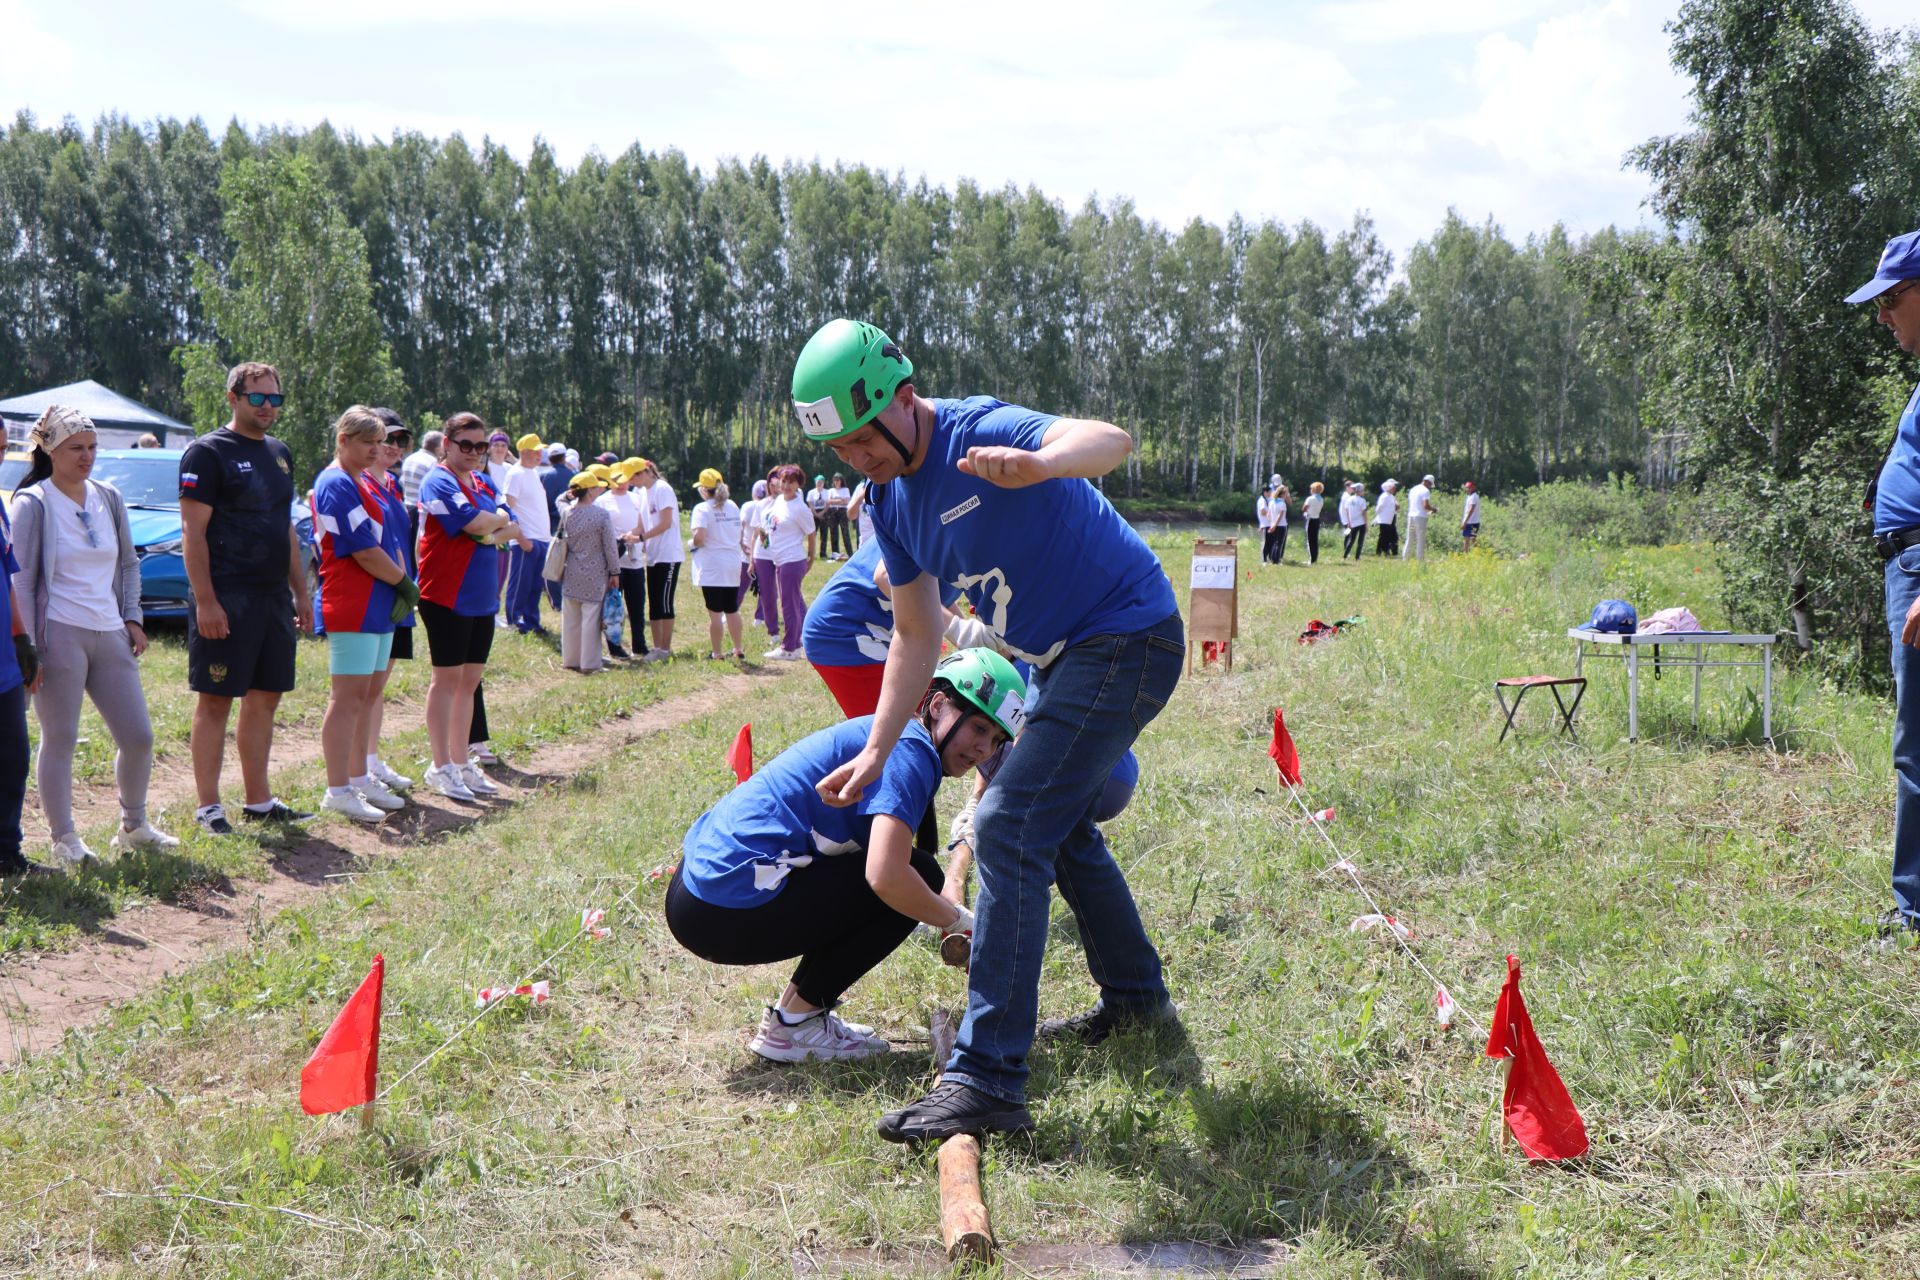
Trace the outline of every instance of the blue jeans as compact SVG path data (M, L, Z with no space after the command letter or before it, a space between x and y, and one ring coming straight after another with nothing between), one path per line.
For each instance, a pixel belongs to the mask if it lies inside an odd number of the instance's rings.
M530 551L522 551L517 544L509 548L509 572L506 590L506 610L508 623L523 630L540 625L540 597L548 542L535 540Z
M26 714L29 696L21 683L0 695L0 864L10 863L22 856L23 835L21 821L31 759Z
M967 1011L945 1076L1010 1101L1023 1101L1038 1013L1038 991L1054 884L1076 919L1090 972L1108 1009L1153 1011L1169 1000L1157 951L1145 932L1129 888L1090 815L1118 763L1141 731L1163 708L1181 676L1185 652L1182 621L1176 612L1140 634L1097 636L1067 648L1036 680L1037 693L1030 691L1027 725L976 810L974 846L979 885Z
M619 591L609 591L603 600L602 617L606 641L612 648L624 647L625 602ZM636 646L640 642L636 636Z
M1908 611L1920 594L1920 546L1904 549L1885 568L1885 599L1892 644L1891 662L1896 696L1896 711L1892 735L1892 751L1896 782L1896 798L1892 885L1896 905L1912 926L1920 927L1920 649L1901 643L1901 634Z

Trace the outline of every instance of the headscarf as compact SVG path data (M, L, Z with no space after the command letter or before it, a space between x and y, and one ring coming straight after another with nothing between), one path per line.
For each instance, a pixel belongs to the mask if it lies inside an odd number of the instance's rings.
M77 433L95 431L95 425L90 418L77 410L53 404L45 410L32 429L28 439L32 445L49 454Z

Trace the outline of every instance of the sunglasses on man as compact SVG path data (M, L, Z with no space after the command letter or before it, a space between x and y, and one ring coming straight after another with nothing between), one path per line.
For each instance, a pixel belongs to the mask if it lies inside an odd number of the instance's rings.
M243 397L250 406L257 408L263 405L268 405L277 409L283 405L286 398L284 394L278 393L248 392Z

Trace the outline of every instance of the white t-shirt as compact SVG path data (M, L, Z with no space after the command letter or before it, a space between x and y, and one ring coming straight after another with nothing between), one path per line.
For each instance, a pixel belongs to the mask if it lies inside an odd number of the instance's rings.
M730 498L717 508L711 501L702 500L691 511L690 522L693 532L707 530L703 543L693 549L691 559L693 584L704 587L737 587L740 581L741 557L738 549L742 532L742 511Z
M1408 493L1410 519L1427 519L1431 514L1427 501L1431 491L1423 482L1415 485Z
M1324 496L1317 494L1310 494L1302 503L1302 514L1304 519L1313 520L1319 517L1324 504Z
M1271 528L1271 502L1263 493L1256 501L1256 516L1257 526L1264 531Z
M121 631L124 624L119 611L115 589L118 578L118 533L106 500L91 482L86 484L85 522L81 518L82 508L48 483L43 486L48 528L42 535L55 537L55 571L48 585L47 619L89 631Z
M853 491L854 496L858 496L862 499L857 522L860 540L863 542L875 536L870 513L870 505L867 500L867 482L863 480Z
M626 493L609 492L597 502L609 515L613 533L621 549L620 567L630 569L644 568L643 543L618 541L638 528L642 512L639 500L630 490Z
M1286 528L1288 524L1288 501L1277 496L1271 501L1269 509L1273 528L1278 529Z
M816 485L805 493L806 502L810 509L817 513L825 509L827 502L826 489L821 485Z
M668 515L667 527L661 534L646 539L644 545L647 565L654 565L683 562L685 558L679 523L679 512L676 494L663 478L655 481L647 493L643 510L644 528L652 528L664 514Z
M511 514L519 529L530 539L536 542L551 541L552 533L546 492L536 469L517 464L508 471L504 495L512 504Z
M765 499L750 499L739 507L742 529L742 547L740 551L740 557L743 562L750 563L756 557L753 549L757 544L757 535L759 515L765 503ZM747 537L747 531L754 531L754 537L750 541Z
M761 528L767 533L770 549L768 557L776 566L803 561L807 558L807 536L815 531L815 520L803 497L788 498L783 496L767 500L760 513Z
M1377 500L1374 521L1376 525L1393 525L1397 512L1397 499L1395 494L1391 492L1382 492Z
M842 485L829 488L826 493L828 504L830 508L844 509L850 501L850 490Z
M496 495L502 497L505 493L505 482L511 471L518 466L516 461L511 460L499 462L489 458L484 465L486 476Z
M1470 491L1465 495L1462 516L1462 525L1477 523L1479 519L1480 499L1477 491Z

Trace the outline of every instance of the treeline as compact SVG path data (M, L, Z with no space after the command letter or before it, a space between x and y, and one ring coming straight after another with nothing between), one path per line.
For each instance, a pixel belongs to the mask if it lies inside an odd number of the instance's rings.
M1274 222L1159 226L1121 198L1071 211L1036 190L936 187L863 168L730 160L705 173L673 149L589 155L570 169L539 141L523 163L499 144L399 133L384 141L316 129L209 132L199 120L42 125L23 113L0 139L0 395L88 376L204 426L221 415L217 369L233 358L274 359L289 376L288 433L312 457L329 414L354 399L389 398L411 415L467 409L576 444L761 468L769 459L812 458L791 427L787 386L792 356L816 324L836 314L874 317L911 351L931 394L983 393L1124 424L1141 443L1120 483L1133 494L1174 496L1247 489L1273 469L1293 478L1420 472L1499 482L1639 471L1649 442L1638 413L1645 351L1585 263L1619 257L1628 241L1610 231L1578 241L1557 228L1515 244L1497 227L1449 218L1400 265L1363 215L1342 229Z

